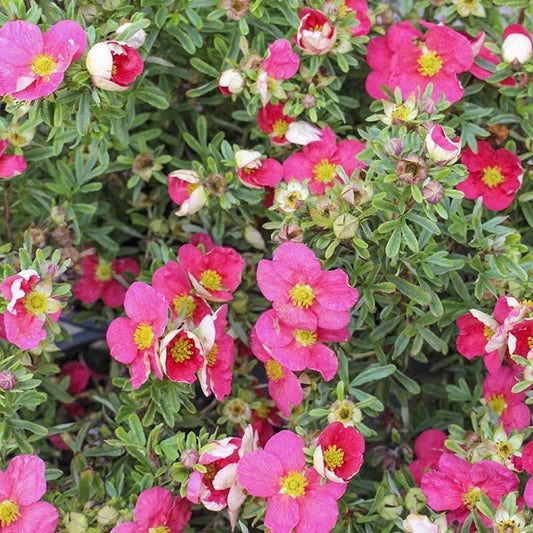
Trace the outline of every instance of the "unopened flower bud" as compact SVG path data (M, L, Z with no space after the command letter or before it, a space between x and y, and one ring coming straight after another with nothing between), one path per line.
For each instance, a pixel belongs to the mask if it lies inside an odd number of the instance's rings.
M395 155L396 156L400 156L403 150L404 146L402 140L398 138L392 138L386 145L386 146L385 150L390 153Z
M237 290L233 295L233 299L230 304L233 311L238 314L245 314L249 312L251 307L249 298L245 291Z
M136 49L140 48L144 43L146 39L146 32L142 29L140 29L132 36L127 39L126 43L133 48ZM119 26L116 31L117 36L118 36L127 29L132 26L132 23L127 22Z
M180 458L180 462L184 467L188 468L192 468L198 461L199 455L197 451L193 449L186 449L181 453Z
M339 239L352 239L357 234L357 230L359 225L358 219L354 216L350 214L342 214L336 218L333 225L333 229L336 237Z
M303 232L301 228L294 224L290 223L281 227L280 232L273 236L273 240L281 243L288 242L303 242Z
M520 65L529 61L533 54L533 41L528 31L521 25L514 24L507 27L504 31L503 35L502 54L503 59L506 63Z
M104 505L106 506L101 507L98 512L96 516L97 523L101 526L110 526L116 524L119 517L119 513L117 509L109 505Z
M226 191L227 186L225 178L222 174L217 173L207 176L205 180L205 185L207 190L212 197L220 197L224 195Z
M434 125L428 132L424 144L425 151L427 155L433 162L439 166L443 166L453 164L459 158L461 151L461 141L451 141L447 136L442 127L438 125Z
M315 96L311 94L306 94L302 99L302 105L303 105L305 109L310 109L315 107L317 102L317 100Z
M397 173L400 180L410 184L415 184L424 180L428 174L428 168L424 159L417 155L413 154L398 161L396 167Z
M233 20L239 20L245 17L248 11L249 5L249 0L222 0L219 7L226 10L227 18Z
M440 182L436 181L431 181L423 187L422 192L424 198L427 202L431 204L435 204L439 202L444 196L444 187Z
M421 100L422 106L422 110L429 115L434 115L437 111L437 107L435 103L432 99L428 98L425 98Z
M265 243L263 238L261 234L255 227L248 225L244 231L244 237L246 241L254 248L260 250L265 250Z
M7 391L12 390L15 386L17 382L16 375L12 372L8 370L0 371L0 389Z
M319 141L322 136L322 130L304 121L295 121L290 124L285 135L285 138L292 143L304 146L312 142Z
M241 93L244 89L246 84L243 76L239 69L233 68L222 72L218 80L218 85L219 89L222 93L226 95L237 94Z

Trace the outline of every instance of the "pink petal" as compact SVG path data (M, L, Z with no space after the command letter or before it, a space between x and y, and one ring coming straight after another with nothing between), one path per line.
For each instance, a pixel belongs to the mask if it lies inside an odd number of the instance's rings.
M125 522L113 528L110 533L144 533L135 522Z
M273 533L291 533L299 521L299 508L297 502L292 497L281 494L277 494L270 498L269 500L264 522L266 527L268 527Z
M253 496L268 497L278 493L280 489L280 479L285 473L282 465L277 457L263 450L259 450L250 453L241 458L238 464L237 474L238 480L243 487Z
M73 288L73 293L75 297L79 300L84 303L92 303L96 302L101 295L103 290L103 283L98 281L93 278L89 277L82 277L78 282Z
M148 528L155 527L166 524L168 514L173 503L173 498L170 490L160 487L156 487L145 490L140 494L136 504L134 514L135 520L141 528Z
M58 68L66 69L72 61L79 59L83 54L87 46L87 35L80 25L71 20L62 20L49 28L43 35L44 45L44 52L50 54L53 58L57 58L61 64Z
M267 443L264 448L265 451L275 456L281 463L285 471L300 471L305 465L305 458L303 450L304 444L302 439L295 433L288 430L284 430L274 435Z
M44 533L55 533L59 518L59 514L56 508L50 503L38 501L26 507L19 507L21 515L17 521L10 527L1 530L7 533L29 533L33 532Z
M113 279L105 284L102 293L102 299L105 305L112 308L118 307L122 305L124 301L126 290L118 281Z
M168 306L166 303L152 287L142 282L134 282L129 288L126 294L124 302L124 308L127 314L132 320L138 324L143 322L152 326L154 331L155 336L159 336L167 324L168 318Z
M28 350L36 348L42 340L46 338L46 332L43 328L44 324L43 320L23 309L16 315L12 314L8 312L4 314L4 321L5 333L8 341L11 342L23 350Z
M23 89L18 91L12 92L13 97L17 98L17 99L30 101L50 95L56 90L63 80L64 76L63 71L50 74L47 78L38 77L29 85Z
M336 500L329 495L325 490L321 489L306 494L296 500L299 508L299 521L297 527L298 533L329 533L334 527L337 521L338 515L338 506ZM343 486L343 484L335 483L329 483L326 485L336 485Z
M132 386L137 389L146 382L150 374L150 370L151 368L149 356L146 353L140 357L138 357L132 362L130 367L131 379Z
M112 321L107 330L106 335L106 340L109 347L111 356L119 362L127 364L132 363L138 355L138 348L134 341L134 335L137 325L128 318L119 317Z
M46 493L45 467L45 463L38 457L31 455L20 455L13 458L4 473L5 478L11 485L11 490L10 497L20 505L28 506L38 501Z
M5 178L9 178L20 174L25 171L27 165L25 160L23 156L16 156L4 155L0 157L0 177Z
M321 373L324 380L329 381L337 374L338 362L335 352L330 348L322 344L313 345L310 350L311 356L309 362L308 369L315 370Z

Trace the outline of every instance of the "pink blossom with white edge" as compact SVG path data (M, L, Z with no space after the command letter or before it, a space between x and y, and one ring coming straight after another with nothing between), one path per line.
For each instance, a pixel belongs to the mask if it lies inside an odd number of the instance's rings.
M239 94L245 89L246 83L241 71L235 68L234 68L223 71L219 77L218 81L218 85L219 89L222 93L226 95Z
M323 13L315 9L305 8L299 12L300 23L297 34L294 37L295 44L307 53L315 55L322 55L330 51L333 47L336 41L336 29L328 17Z
M194 214L205 206L208 199L207 190L203 184L199 175L194 170L176 170L169 173L168 178L168 189L169 195L173 202L181 208L174 214L180 216L189 216Z
M449 139L443 129L440 125L435 125L429 130L424 143L425 152L432 161L439 166L443 166L453 164L459 158L461 151L461 141L456 142Z

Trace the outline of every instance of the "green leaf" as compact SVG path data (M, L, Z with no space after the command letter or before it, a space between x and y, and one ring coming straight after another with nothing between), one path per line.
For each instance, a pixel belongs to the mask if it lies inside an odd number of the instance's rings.
M354 378L350 384L350 387L357 387L370 382L380 380L385 378L395 373L396 371L396 366L392 364L385 365L373 365L369 368L360 373L356 378Z
M392 275L386 275L386 279L390 282L394 283L400 292L406 296L410 299L416 302L421 305L429 305L431 302L431 295L426 291L417 286L412 283L405 280Z

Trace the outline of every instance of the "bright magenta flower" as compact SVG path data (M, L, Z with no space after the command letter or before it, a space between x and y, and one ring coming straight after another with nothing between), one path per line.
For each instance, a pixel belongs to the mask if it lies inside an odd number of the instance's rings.
M512 355L519 355L527 359L533 358L533 319L526 319L515 324L509 333L508 343L509 349L509 353Z
M8 145L7 141L0 140L0 178L10 178L17 175L21 174L26 169L27 165L25 160L23 156L3 155Z
M340 330L346 326L350 319L349 309L356 303L359 291L349 285L349 279L345 272L340 269L329 271L322 270L320 262L309 248L303 244L288 242L283 244L274 252L272 261L260 260L257 270L257 282L262 293L273 305L279 319L291 326L304 330L316 331L318 327L333 330Z
M52 292L52 279L42 280L36 270L28 269L5 279L0 286L1 293L7 301L7 307L3 316L4 320L4 334L7 340L25 351L36 348L42 340L46 338L45 324L48 319L57 322L61 313L61 306L59 300L51 296Z
M181 208L175 213L179 216L188 216L195 213L205 206L208 198L206 189L201 180L199 175L193 170L174 170L168 176L168 190L171 200Z
M533 508L533 441L529 441L524 447L522 451L522 462L524 470L531 476L526 485L524 491L524 499L529 506Z
M242 457L237 468L237 475L240 483L251 495L268 499L268 504L264 524L273 533L289 533L293 531L297 533L328 533L333 529L337 521L338 511L337 501L344 493L346 484L328 482L321 484L322 477L312 468L307 468L303 450L304 442L295 433L285 430L273 436L266 444L264 450L255 451Z
M263 345L268 347L271 357L285 367L292 371L298 371L309 369L320 372L326 381L331 380L337 372L338 362L335 352L330 348L326 346L321 342L345 342L351 337L346 327L339 330L328 330L320 328L315 330L303 329L298 329L287 325L280 320L275 311L271 309L263 313L258 319L254 327L258 338Z
M422 478L421 487L427 499L428 505L437 512L448 511L446 516L449 524L457 519L461 525L466 519L479 500L482 493L490 499L494 507L498 505L502 497L518 489L519 480L516 475L502 465L493 461L485 460L472 464L450 453L444 453L440 458L437 470L427 472ZM490 526L491 521L482 514L481 517L486 524Z
M447 450L445 446L446 434L440 430L434 429L430 429L419 434L415 441L414 450L417 459L408 465L416 484L420 485L422 477L427 470L432 470L437 468L440 457Z
M369 33L371 26L371 22L368 16L368 5L366 0L344 0L344 5L349 9L345 11L351 10L355 11L355 15L356 19L359 23L358 25L351 28L353 37L358 36L366 35Z
M257 188L273 187L281 181L282 177L282 166L278 161L272 158L261 159L261 153L257 151L238 150L235 154L235 158L237 165L237 174L241 182L250 187Z
M204 361L204 350L200 339L193 333L184 329L180 329L169 332L161 341L159 349L159 360L161 364L162 371L171 380L177 382L193 383L197 380L196 372L200 370Z
M0 59L0 95L4 96L10 94L14 97L21 100L32 100L49 95L54 92L63 80L65 72L72 62L80 58L87 45L87 38L85 32L76 22L69 20L60 21L49 28L43 35L38 26L32 23L20 20L7 22L0 29L0 48L2 52Z
M135 522L125 522L113 528L110 533L181 533L189 521L191 514L190 505L188 501L178 496L174 499L170 490L160 487L155 487L145 490L140 494L135 507L134 514Z
M478 141L478 154L474 153L469 147L465 148L461 156L461 163L467 167L469 174L468 178L456 185L456 188L464 193L466 199L475 199L482 197L483 204L489 209L497 211L507 208L512 202L516 193L520 187L522 182L523 170L518 156L512 152L503 148L494 151L488 141Z
M116 277L120 277L125 283L126 280L122 274L129 271L136 278L139 274L139 265L133 258L123 258L115 259L109 263L95 253L84 257L81 265L82 271L82 276L73 289L74 296L82 302L87 303L92 303L101 298L106 306L114 308L123 305L126 289Z
M285 136L289 128L289 125L295 121L296 119L283 113L284 105L284 101L277 104L267 104L259 110L257 118L257 123L260 130L268 134L272 143L278 145L284 145L289 143Z
M405 101L412 93L418 98L430 83L433 85L432 99L437 103L442 93L447 101L454 103L462 98L464 91L457 77L459 73L468 71L473 63L474 57L471 45L466 37L448 27L420 21L429 30L425 36L408 21L403 21L390 27L385 37L376 37L369 42L368 47L367 61L372 70L366 81L366 89L370 96L379 99L387 98L380 85L385 85L393 91L398 86Z
M240 283L244 262L242 258L234 249L227 247L216 247L204 254L195 245L187 244L180 247L178 257L180 264L188 274L192 284L199 295L209 301L228 301L233 299L232 292L236 290Z
M365 165L356 159L356 155L364 149L364 145L360 141L350 140L344 140L337 144L335 133L327 126L322 132L321 139L310 143L303 147L302 151L289 156L283 164L283 178L288 182L292 177L303 183L304 179L310 179L309 188L316 194L323 194L326 188L334 185L336 180L340 180L336 167L341 166L349 177L353 174L356 169L363 169Z
M518 393L512 392L512 388L517 382L514 371L508 367L502 367L496 371L488 374L485 379L483 385L483 396L504 427L505 431L508 433L513 429L522 429L530 425L531 421L531 415L529 407L524 402L526 395L525 391Z
M9 465L3 473L0 469L0 532L5 533L55 533L58 522L59 516L57 509L49 503L39 501L46 492L45 463L39 458L32 455L19 455L11 460Z
M292 51L292 45L287 39L278 39L269 45L267 58L263 61L262 66L268 75L277 80L284 80L289 79L297 73L300 63L299 55Z
M110 323L106 334L106 338L112 357L121 363L130 364L131 382L134 388L138 388L148 379L151 365L157 375L160 375L159 367L156 362L156 345L167 324L168 318L168 305L152 287L142 282L135 282L129 288L125 295L124 308L128 318L118 317Z
M341 422L333 422L327 426L325 430L319 436L314 454L314 466L318 473L330 480L339 483L347 483L354 475L358 473L363 463L363 456L365 445L363 436L353 427L349 426L345 427Z

